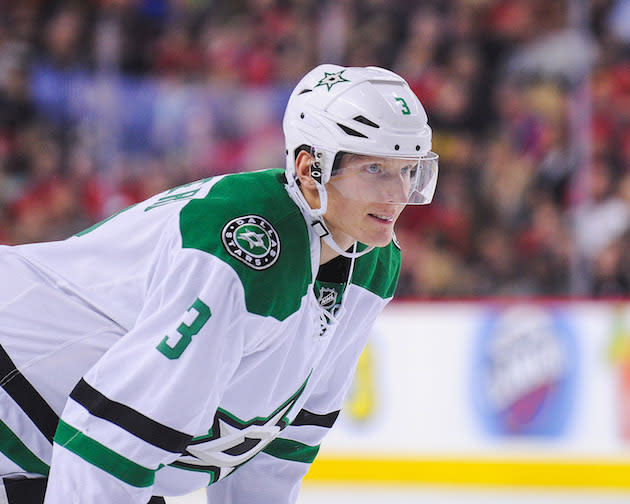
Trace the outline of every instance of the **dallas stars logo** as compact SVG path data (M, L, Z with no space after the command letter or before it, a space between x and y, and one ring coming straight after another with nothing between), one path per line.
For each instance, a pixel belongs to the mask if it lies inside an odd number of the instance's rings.
M226 224L222 231L222 243L229 254L250 267L257 270L261 270L271 267L278 259L280 252L280 241L277 232L266 219L255 215L249 215L233 219Z
M344 78L342 75L345 69L336 73L332 73L324 72L325 76L313 87L323 86L323 85L327 86L328 91L330 91L332 87L336 84L343 82L350 82L349 80Z
M256 417L250 420L242 420L222 408L218 408L211 428L207 435L194 438L179 459L169 465L181 469L206 472L210 474L210 484L222 479L241 465L245 463L270 444L289 423L288 415L304 390L310 377L310 372L308 377L294 394L267 417Z

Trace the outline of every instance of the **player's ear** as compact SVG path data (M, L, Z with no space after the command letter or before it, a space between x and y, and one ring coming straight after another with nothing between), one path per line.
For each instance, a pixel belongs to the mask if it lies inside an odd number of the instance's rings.
M316 190L316 185L310 173L311 169L311 165L313 161L313 156L308 152L302 149L299 153L296 159L296 173L301 186L307 189L312 190Z

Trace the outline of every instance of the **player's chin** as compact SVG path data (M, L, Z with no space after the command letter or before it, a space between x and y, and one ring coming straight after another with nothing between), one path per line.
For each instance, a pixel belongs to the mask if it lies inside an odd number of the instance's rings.
M386 230L382 230L377 233L371 233L369 237L365 237L364 239L360 241L369 246L378 247L386 247L392 241L393 233L393 226L392 229Z

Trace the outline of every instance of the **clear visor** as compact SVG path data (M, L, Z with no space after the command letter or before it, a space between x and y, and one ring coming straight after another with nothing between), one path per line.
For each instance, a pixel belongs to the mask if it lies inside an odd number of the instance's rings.
M432 200L436 188L438 172L438 155L430 151L424 156L417 158L382 157L358 154L345 153L338 167L334 170L326 187L335 190L347 199L376 203L409 204L429 204Z

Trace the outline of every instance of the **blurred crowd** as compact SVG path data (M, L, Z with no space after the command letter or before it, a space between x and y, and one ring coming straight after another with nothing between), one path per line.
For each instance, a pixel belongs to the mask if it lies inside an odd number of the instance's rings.
M626 296L630 287L630 0L88 0L69 2L0 0L0 243L13 244L65 238L127 206L171 186L214 174L283 166L282 113L291 89L305 72L321 62L389 67L406 78L425 106L434 132L434 150L440 154L440 177L433 205L406 208L396 230L403 249L403 270L397 297L456 298L499 296Z

